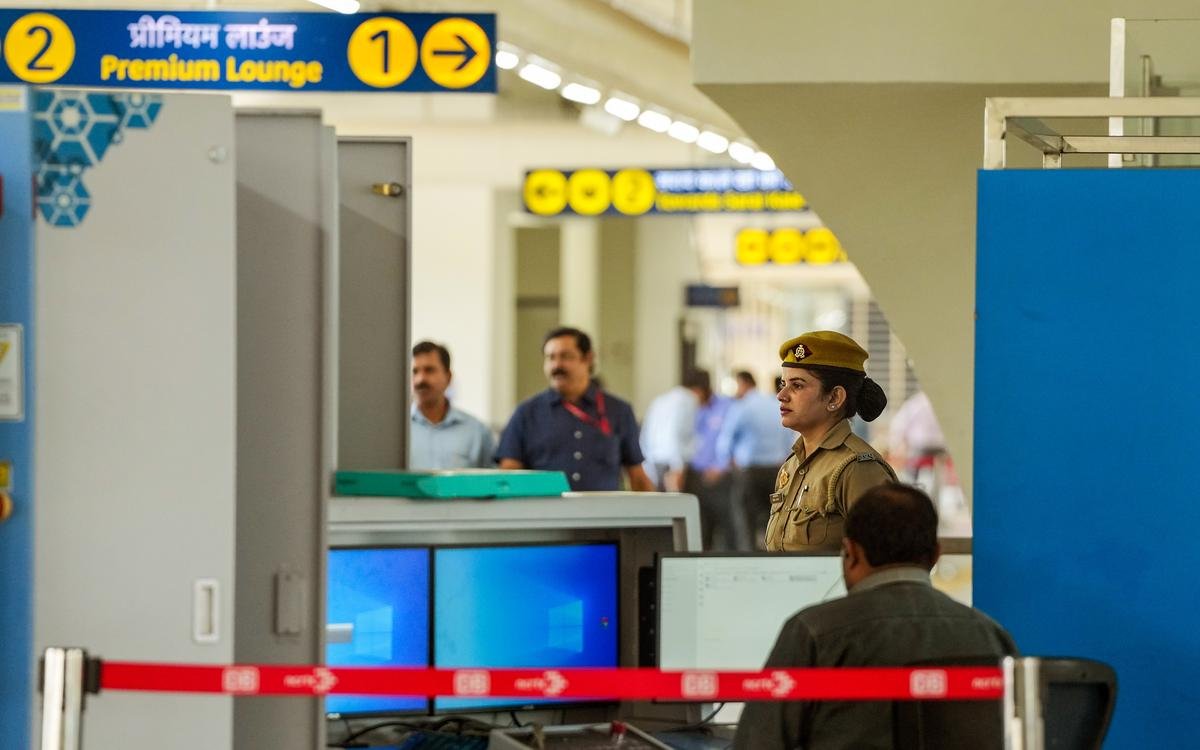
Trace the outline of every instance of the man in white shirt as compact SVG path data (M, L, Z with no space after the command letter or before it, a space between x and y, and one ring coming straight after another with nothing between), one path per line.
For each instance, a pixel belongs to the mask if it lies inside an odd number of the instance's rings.
M491 432L481 421L467 413L453 407L446 396L452 377L449 352L444 346L424 340L412 349L412 391L414 399L411 409L411 421L407 469L430 470L495 467L494 440Z
M652 401L643 420L641 435L641 444L646 470L659 491L678 492L683 491L684 473L695 447L697 412L708 389L709 375L706 371L696 370L686 374L681 384L658 396Z

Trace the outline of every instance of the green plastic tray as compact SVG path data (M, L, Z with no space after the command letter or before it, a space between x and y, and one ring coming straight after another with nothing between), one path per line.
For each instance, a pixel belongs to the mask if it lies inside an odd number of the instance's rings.
M558 496L571 489L564 473L549 471L505 471L481 469L446 471L336 471L335 476L335 495L399 497L422 499L543 497Z

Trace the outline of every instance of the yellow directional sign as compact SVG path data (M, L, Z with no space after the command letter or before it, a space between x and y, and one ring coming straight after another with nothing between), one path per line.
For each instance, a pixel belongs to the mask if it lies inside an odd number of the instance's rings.
M524 185L523 196L525 204L529 211L537 215L546 216L556 215L562 212L567 204L567 180L565 175L557 170L538 170L528 174Z
M832 231L825 227L817 227L806 230L789 227L772 229L748 228L738 231L735 238L735 259L740 265L755 266L767 264L782 265L806 264L811 266L824 265L846 261L847 257L839 241Z
M845 254L837 238L832 231L825 227L813 228L804 234L808 245L807 262L816 265L822 265L837 262L845 259Z
M11 343L4 341L0 341L0 363L2 363L5 357L11 347Z
M525 208L531 213L547 216L559 213L589 216L604 215L629 216L722 213L770 213L807 211L808 207L804 197L796 192L781 172L743 168L716 168L645 169L635 168L608 170L591 168L576 170L535 169L526 173L525 195L535 195L533 204L527 200ZM552 179L556 184L563 180L567 186L566 201L551 203L544 194ZM422 60L426 60L427 42L422 42ZM460 19L447 19L444 23Z
M788 265L799 262L805 258L807 250L804 236L798 229L784 228L773 231L768 242L768 250L770 258L775 264Z
M766 230L758 229L746 229L737 233L735 243L735 258L738 263L744 265L760 265L766 263L768 259L768 243L769 235Z
M422 40L420 53L422 65L426 73L433 82L446 88L457 89L465 88L476 83L488 72L491 62L491 42L487 34L476 22L463 18L449 18L432 25Z
M645 169L625 169L617 172L612 178L611 198L613 206L621 213L627 215L641 215L650 210L655 205L656 191L653 176Z
M23 16L11 25L4 38L3 49L5 61L14 75L21 80L29 83L40 84L52 83L62 77L70 69L75 58L76 48L74 36L66 24L55 15L36 11Z
M611 185L609 177L606 172L596 169L585 169L574 172L568 180L568 201L573 211L579 215L592 216L603 213L608 209L610 202L610 191Z
M351 35L347 47L347 57L351 70L358 79L370 86L378 88L391 88L407 80L415 69L418 57L418 45L414 35L407 25L393 17L373 17L360 24Z

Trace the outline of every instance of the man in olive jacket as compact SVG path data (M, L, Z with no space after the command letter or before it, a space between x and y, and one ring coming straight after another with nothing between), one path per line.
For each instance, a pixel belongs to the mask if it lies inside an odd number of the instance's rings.
M802 610L785 623L765 666L769 668L900 666L946 659L1015 655L1017 650L1010 634L983 613L958 603L932 588L929 572L939 556L936 512L928 496L918 489L900 484L883 484L869 490L849 509L841 552L848 596ZM741 716L734 744L735 750L855 750L892 748L892 710L890 702L774 702L749 702Z

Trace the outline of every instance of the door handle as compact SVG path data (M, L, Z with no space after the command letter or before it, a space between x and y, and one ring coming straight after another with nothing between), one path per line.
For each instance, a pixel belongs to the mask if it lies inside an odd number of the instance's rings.
M385 197L396 198L400 197L405 193L404 186L397 182L374 183L372 186L372 191L377 194Z

